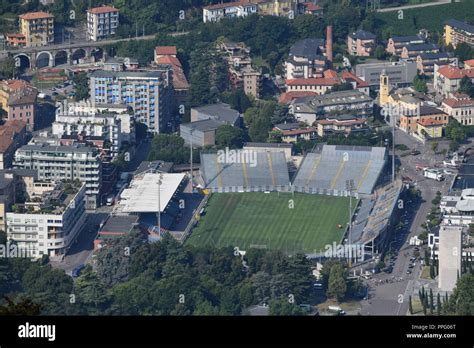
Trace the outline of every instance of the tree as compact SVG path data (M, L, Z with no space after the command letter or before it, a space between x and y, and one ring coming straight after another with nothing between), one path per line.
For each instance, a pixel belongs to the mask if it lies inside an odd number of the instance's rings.
M469 44L465 43L459 43L454 50L454 55L459 58L460 61L465 61L474 58L474 50Z
M428 90L426 82L423 78L418 75L416 75L413 81L414 89L419 92L422 93L427 93Z
M467 76L465 76L461 79L460 84L460 86L458 92L463 93L467 95L472 98L474 98L474 85L471 80L472 79Z
M335 264L331 269L329 277L328 288L326 293L329 298L335 298L338 302L342 301L345 296L347 289L346 278L344 269L341 264Z
M16 77L18 73L18 69L16 65L15 60L13 57L7 57L0 62L0 75L4 78L8 79Z
M74 97L76 101L79 101L90 98L89 89L89 79L86 72L80 72L80 73L74 76L73 79L73 84L74 82L76 88L75 91L76 93Z
M430 313L432 316L434 309L433 293L432 288L430 288L429 300L430 306Z
M271 143L281 143L282 141L282 135L281 131L275 130L270 132L269 131L269 135L268 142Z
M458 280L454 289L451 297L446 302L446 309L448 314L452 314L468 316L474 314L474 275L470 273L464 273Z
M439 316L441 315L442 307L440 294L438 291L437 298L437 315Z
M295 303L290 303L288 299L283 298L279 299L275 299L270 301L269 308L269 314L276 316L299 316L304 315L304 311Z
M242 148L244 140L244 136L243 131L239 128L231 125L225 124L217 128L216 133L215 140L217 145L221 147L238 148Z

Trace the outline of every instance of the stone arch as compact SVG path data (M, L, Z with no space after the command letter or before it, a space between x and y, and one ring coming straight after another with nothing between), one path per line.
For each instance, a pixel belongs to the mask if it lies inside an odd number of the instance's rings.
M31 57L24 53L20 53L14 56L15 64L19 69L27 69L31 68Z
M61 50L57 52L56 53L54 59L54 64L55 66L65 64L69 63L68 62L68 52L65 50Z
M86 57L86 50L82 48L77 48L79 49L74 50L71 55L71 59L73 63L73 64L78 60Z
M53 55L48 51L41 51L43 52L39 52L36 57L36 66L37 68L41 68L51 66L54 62Z

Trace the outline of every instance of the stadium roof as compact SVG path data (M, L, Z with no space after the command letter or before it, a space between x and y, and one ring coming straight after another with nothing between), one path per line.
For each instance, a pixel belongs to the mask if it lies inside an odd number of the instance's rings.
M131 213L158 213L158 186L160 186L160 212L164 212L170 201L185 177L185 173L147 173L143 175L135 177L130 184L129 188L125 189L120 196L120 207L122 212ZM162 180L161 185L158 185L158 181L161 174Z

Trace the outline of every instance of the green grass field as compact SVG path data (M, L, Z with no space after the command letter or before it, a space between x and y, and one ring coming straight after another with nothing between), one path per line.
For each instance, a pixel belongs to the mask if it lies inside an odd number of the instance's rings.
M210 200L198 225L192 232L186 243L197 245L210 245L218 247L231 246L244 250L254 247L265 247L269 249L278 249L290 254L298 252L311 253L323 251L325 244L340 243L348 220L349 198L303 194L296 193L293 198L291 194L263 193L214 193ZM294 207L290 209L291 199L294 203ZM357 202L353 198L353 208ZM344 227L338 229L339 224Z

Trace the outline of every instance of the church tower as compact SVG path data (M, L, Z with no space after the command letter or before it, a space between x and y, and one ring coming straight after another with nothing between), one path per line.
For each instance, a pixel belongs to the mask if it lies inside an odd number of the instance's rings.
M389 93L389 80L388 75L387 75L385 70L383 70L380 76L380 83L379 102L380 106L382 106L388 103Z

